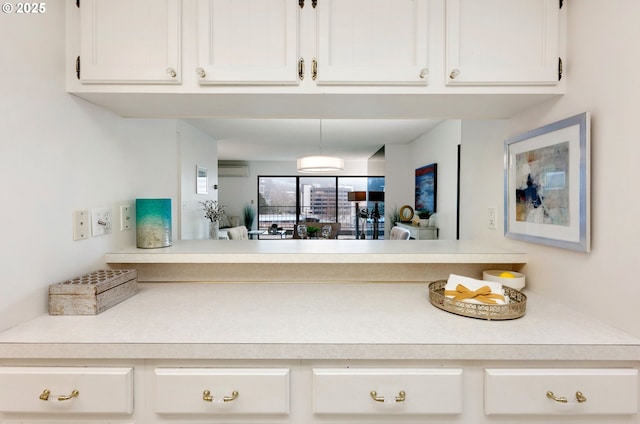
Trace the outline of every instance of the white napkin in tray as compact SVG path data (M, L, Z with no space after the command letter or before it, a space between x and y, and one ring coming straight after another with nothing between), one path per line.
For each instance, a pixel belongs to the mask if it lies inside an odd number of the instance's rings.
M454 274L451 273L444 288L446 292L447 290L455 291L459 284L472 291L476 291L482 287L487 286L491 289L491 293L504 296L504 300L495 298L496 304L504 304L509 302L509 298L504 294L504 290L502 284L495 282L480 280ZM479 304L486 304L486 303L473 299L465 299L464 302ZM449 298L455 297L449 295Z

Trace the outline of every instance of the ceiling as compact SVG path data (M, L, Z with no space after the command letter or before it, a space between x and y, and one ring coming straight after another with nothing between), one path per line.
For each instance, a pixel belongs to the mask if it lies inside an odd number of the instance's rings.
M217 140L219 160L254 161L258 160L273 161L292 161L304 155L322 154L339 156L346 160L366 160L384 145L409 143L438 125L442 120L424 119L263 119L206 119L183 119Z

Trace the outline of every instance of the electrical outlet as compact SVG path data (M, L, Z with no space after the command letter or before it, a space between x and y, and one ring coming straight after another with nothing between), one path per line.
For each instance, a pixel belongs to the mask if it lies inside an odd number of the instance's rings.
M496 221L497 219L496 215L497 211L495 207L492 207L488 209L488 228L492 230L496 230L497 229L497 225Z
M95 237L111 233L112 225L111 227L112 219L112 212L111 208L97 208L92 210L91 227L92 232L92 236Z
M91 231L90 226L90 217L88 209L81 209L73 212L73 241L88 239Z
M131 206L129 205L121 205L120 208L120 227L121 231L130 230L131 228L131 224L132 220L131 215Z

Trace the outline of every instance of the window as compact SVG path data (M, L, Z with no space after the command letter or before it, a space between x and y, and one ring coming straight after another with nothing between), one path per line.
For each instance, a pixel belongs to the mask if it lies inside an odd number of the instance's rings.
M348 193L352 191L384 191L384 177L338 177L258 176L258 229L267 230L274 224L292 234L295 223L308 221L333 223L338 221L341 225L340 238L354 238L356 226L356 205L348 200ZM367 237L371 239L371 232L373 231L371 213L374 209L374 202L365 202L358 204L360 210L366 209L370 216L366 219L362 218L359 224L365 226ZM384 234L384 203L380 202L379 206L380 222L378 234Z

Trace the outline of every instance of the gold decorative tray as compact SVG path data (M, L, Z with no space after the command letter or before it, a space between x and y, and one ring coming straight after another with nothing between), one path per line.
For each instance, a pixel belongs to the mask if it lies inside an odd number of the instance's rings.
M438 308L448 312L468 317L489 320L507 320L519 318L525 315L526 305L526 295L519 291L503 285L504 293L509 299L509 303L497 305L495 304L478 304L454 300L444 296L444 288L447 284L447 280L438 280L429 283L429 297L431 304Z

